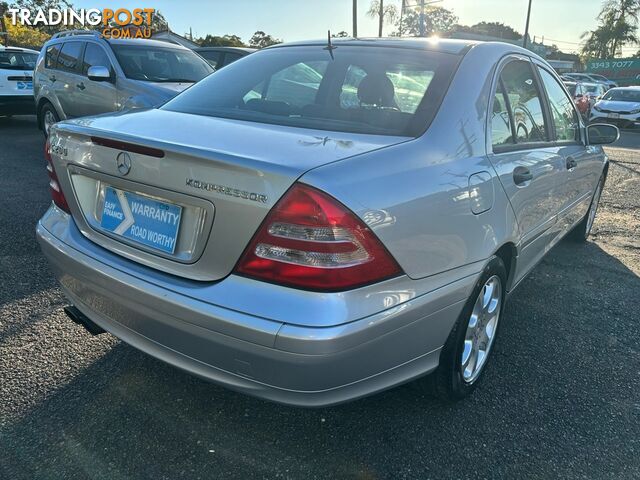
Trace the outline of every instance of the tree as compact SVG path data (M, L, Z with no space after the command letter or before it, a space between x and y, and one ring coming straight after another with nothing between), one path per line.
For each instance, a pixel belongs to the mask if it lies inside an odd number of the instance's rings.
M511 27L500 22L485 22L483 21L470 27L470 30L476 33L499 38L513 40L519 40L523 37L521 34Z
M262 48L280 43L282 43L282 40L273 37L269 35L262 31L256 31L253 35L249 41L249 46L256 48Z
M7 36L7 45L29 48L38 49L50 38L50 35L33 27L23 25L19 23L13 25L10 21L6 21L5 25Z
M424 28L425 36L440 35L450 31L459 19L451 11L441 7L431 6L425 7L424 24ZM420 24L420 13L416 11L412 10L407 12L402 16L402 20L397 23L398 30L403 35L416 36L420 36L421 31ZM395 35L400 35L396 31Z
M637 31L640 18L640 0L606 0L598 17L599 24L595 30L585 32L581 37L586 40L581 53L587 57L614 57L620 53L621 48L625 45L640 43Z
M378 18L378 37L382 37L384 23L392 24L396 21L398 13L395 5L391 4L384 5L384 0L373 0L370 5L367 15L372 18Z
M215 36L208 34L206 37L198 39L196 42L202 46L224 46L243 47L247 47L238 35L233 35Z

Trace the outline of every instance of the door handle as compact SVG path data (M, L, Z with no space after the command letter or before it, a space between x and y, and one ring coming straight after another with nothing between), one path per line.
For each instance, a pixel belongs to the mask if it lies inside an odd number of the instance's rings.
M566 168L571 171L573 171L577 166L577 164L576 160L571 157L568 157L566 160Z
M529 169L525 167L519 166L514 169L513 174L514 183L517 185L523 185L533 179L533 175Z
M55 82L56 80L56 79L55 75L51 75L49 78L49 79L51 82Z
M84 83L80 82L82 83L77 84L77 88L81 90L84 90L86 88L84 84Z

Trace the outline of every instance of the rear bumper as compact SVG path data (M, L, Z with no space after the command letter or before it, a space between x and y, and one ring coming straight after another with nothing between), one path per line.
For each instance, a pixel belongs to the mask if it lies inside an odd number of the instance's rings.
M35 101L33 95L0 95L0 115L22 115L35 114Z
M136 348L183 370L239 391L274 401L301 406L323 406L343 402L394 386L434 370L438 364L440 350L459 314L476 280L476 275L470 275L376 314L334 327L305 327L243 313L197 299L202 282L187 282L193 289L189 295L183 280L175 280L183 286L179 292L160 286L149 277L154 271L131 264L131 269L122 268L130 261L111 262L112 254L88 241L77 230L69 216L52 207L37 226L37 237L65 293L80 311L101 327ZM218 284L235 281L232 275Z

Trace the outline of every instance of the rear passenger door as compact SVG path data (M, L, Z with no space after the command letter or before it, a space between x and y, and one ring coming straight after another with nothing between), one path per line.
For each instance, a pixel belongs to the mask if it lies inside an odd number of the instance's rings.
M598 150L585 146L585 132L574 104L565 89L551 72L543 65L538 65L537 68L546 93L545 97L551 114L553 150L564 159L564 168L562 175L560 197L560 208L558 216L558 227L561 234L565 233L574 225L583 218L589 207L592 195L601 174L603 162Z
M66 117L75 117L80 115L79 100L79 90L78 86L82 79L80 70L80 66L85 43L81 41L68 41L63 44L57 59L55 78L55 88L56 96L61 106Z
M520 241L518 246L519 254L515 275L517 282L528 272L549 248L558 232L554 228L559 209L565 161L559 153L552 148L547 107L538 78L531 62L527 57L512 56L507 58L500 64L495 82L490 121L491 135L491 151L489 157L496 170L513 209L518 223Z

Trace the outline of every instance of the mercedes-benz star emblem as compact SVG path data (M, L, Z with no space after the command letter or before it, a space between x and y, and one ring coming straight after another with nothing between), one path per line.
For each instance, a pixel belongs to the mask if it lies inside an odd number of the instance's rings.
M126 176L130 172L131 166L131 158L129 154L124 152L120 152L117 157L117 169L121 175Z

